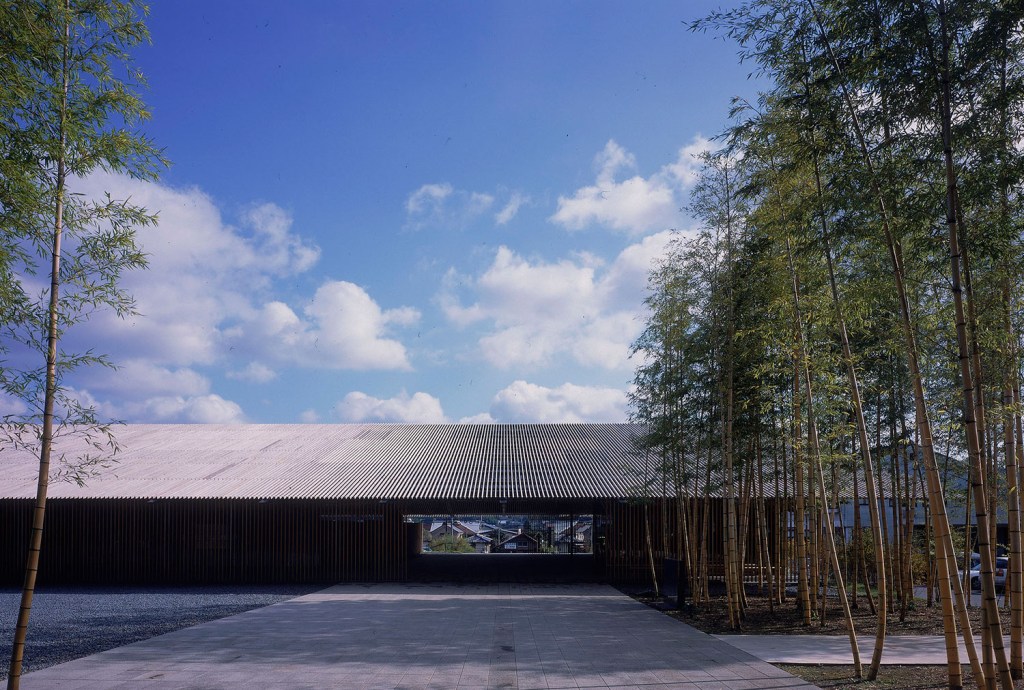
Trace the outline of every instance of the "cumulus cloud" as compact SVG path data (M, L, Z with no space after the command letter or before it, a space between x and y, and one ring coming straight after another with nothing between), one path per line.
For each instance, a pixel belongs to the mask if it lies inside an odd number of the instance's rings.
M133 421L237 421L245 418L240 405L216 395L200 370L216 367L232 378L264 384L278 375L273 367L290 365L344 369L410 369L405 348L389 331L416 323L420 312L408 307L381 308L364 289L346 281L324 281L302 310L296 311L277 295L280 283L309 271L319 261L320 247L295 231L291 213L272 203L252 204L228 220L211 197L198 188L176 188L108 173L98 173L76 182L75 192L97 198L109 192L114 199L127 199L160 215L158 225L137 228L137 243L149 259L149 270L127 274L121 283L135 298L138 314L123 320L105 311L69 334L66 343L70 350L94 348L122 365L117 373L102 370L83 372L75 383L99 400L117 400L113 416Z
M406 203L406 210L409 215L422 215L436 209L446 199L451 196L453 189L452 185L447 183L439 184L425 184L409 196Z
M122 283L135 298L139 316L122 320L109 313L102 314L83 329L88 342L116 343L116 352L122 357L138 357L170 365L213 364L223 353L223 331L231 321L256 311L260 298L270 294L274 280L304 273L317 261L320 249L291 231L291 215L271 203L252 206L241 215L237 226L224 219L214 200L197 188L180 189L100 172L82 181L80 190L93 197L108 191L116 198L131 198L134 203L159 213L159 225L139 228L136 241L149 258L149 270L128 274Z
M392 310L382 310L363 288L345 281L331 281L321 286L303 312L305 318L300 317L288 305L278 301L269 302L239 326L225 334L240 348L247 348L278 361L294 363L305 366L355 370L386 369L411 370L405 347L397 340L385 337L390 325L408 326L416 322L420 316L417 310L405 307Z
M430 423L443 423L448 421L443 412L440 400L429 394L422 392L417 392L410 396L404 391L392 398L380 399L358 391L348 393L335 407L335 412L340 421L353 423L372 422Z
M569 260L552 263L531 263L503 245L498 249L491 267L475 280L463 281L475 288L477 303L464 308L450 294L441 304L451 321L464 325L484 319L492 321L496 329L479 340L485 358L496 366L507 367L519 364L533 365L546 363L554 354L565 346L563 338L575 331L586 329L587 319L593 319L600 308L594 269Z
M277 378L277 374L274 370L259 362L253 361L241 370L231 370L225 374L229 378L256 383L266 383Z
M81 378L91 389L99 384L104 392L122 397L144 397L158 395L193 396L209 393L210 383L207 378L192 368L161 366L147 359L135 358L122 361L117 365L117 373L110 377L107 370L97 369L90 370Z
M7 416L21 417L29 413L29 407L22 400L4 393L0 392L0 418Z
M406 228L416 230L428 227L449 227L461 229L488 211L495 202L494 196L486 193L454 189L451 183L439 183L425 184L410 194L406 202Z
M509 199L499 212L495 214L495 223L498 225L504 225L508 223L515 217L522 206L529 201L529 197L519 192L513 192Z
M133 417L140 421L192 423L238 424L246 422L246 418L240 406L235 402L227 400L216 394L205 395L186 398L178 396L161 396L148 399L138 408L132 409Z
M626 422L628 403L626 393L620 389L591 386L580 386L568 382L553 389L521 380L517 380L496 394L491 406L491 416L501 422L510 423Z
M121 363L115 375L109 376L106 370L88 370L80 379L87 386L79 388L68 387L68 392L84 405L94 408L101 417L140 423L244 423L246 418L241 406L212 392L209 379L193 369L185 367L163 367L142 359L132 359Z
M320 422L320 415L316 410L312 409L307 409L300 414L299 418L302 423L312 424Z
M460 418L457 423L462 424L494 424L496 421L490 414L485 412L486 413L480 413L473 415Z
M675 162L662 169L685 186L689 186L696 182L701 167L700 156L706 153L718 150L721 146L698 134L691 142L680 149Z
M664 256L667 246L675 234L671 231L663 231L645 237L641 240L624 248L602 274L600 287L602 299L607 309L630 309L639 313L640 305L647 294L647 281L654 264Z
M319 260L320 248L307 243L301 238L291 232L292 216L271 202L251 206L242 218L252 230L260 260L259 265L261 269L283 275L305 272Z
M555 262L531 261L504 246L499 248L490 267L477 277L459 275L452 269L447 275L438 301L447 318L457 326L483 325L488 330L478 340L481 356L493 365L504 368L523 365L542 365L550 363L556 355L567 354L580 364L610 369L629 368L629 348L642 326L639 317L651 262L661 254L672 234L666 230L627 247L607 266L586 253ZM462 293L471 295L468 303L462 299Z
M622 179L623 174L637 170L636 158L613 140L609 140L603 150L595 157L596 177L595 183L578 189L572 196L559 196L556 212L549 219L569 230L580 230L592 225L599 225L633 234L641 234L673 227L678 221L680 207L684 205L684 189L694 183L699 168L695 155L709 148L711 142L699 136L679 150L675 161L662 167L659 171L646 178L638 174Z
M133 396L129 393L123 394L114 393L110 399L100 399L89 390L81 389L70 391L81 404L91 407L103 418L115 419L137 423L221 423L225 424L244 423L248 420L240 405L215 393L185 394L162 394Z

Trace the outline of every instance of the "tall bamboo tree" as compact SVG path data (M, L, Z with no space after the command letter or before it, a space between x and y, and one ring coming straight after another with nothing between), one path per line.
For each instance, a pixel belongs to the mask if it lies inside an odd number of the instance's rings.
M6 5L0 16L17 49L6 53L4 88L17 88L17 99L1 97L3 126L0 133L7 165L16 171L18 185L5 185L2 203L7 238L15 238L10 284L17 294L2 322L12 361L25 362L37 352L44 359L44 366L0 369L0 384L6 394L22 400L30 412L22 417L8 416L3 419L4 442L39 454L38 488L20 607L13 641L8 688L19 688L43 532L48 484L54 474L82 482L96 465L118 449L109 425L98 419L94 410L76 400L62 382L70 371L86 365L111 365L107 359L90 351L69 354L59 344L71 328L105 307L122 316L132 312L133 300L118 284L123 272L145 266L145 258L135 243L134 228L156 221L148 211L111 195L98 199L82 195L75 188L94 171L101 170L152 180L164 162L159 152L136 128L149 115L136 92L142 78L132 67L129 51L148 39L144 7L132 1L58 0L20 0ZM55 453L55 441L64 433L85 435L94 451L73 459ZM48 272L47 286L36 297L36 268Z

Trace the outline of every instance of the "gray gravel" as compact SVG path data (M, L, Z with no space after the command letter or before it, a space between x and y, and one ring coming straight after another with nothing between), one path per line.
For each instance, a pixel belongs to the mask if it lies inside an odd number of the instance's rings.
M280 585L276 586L219 586L170 588L86 587L38 589L34 599L25 653L24 668L26 673L193 625L265 606L322 589L315 585ZM5 679L8 673L13 635L20 599L20 590L0 587L0 679Z

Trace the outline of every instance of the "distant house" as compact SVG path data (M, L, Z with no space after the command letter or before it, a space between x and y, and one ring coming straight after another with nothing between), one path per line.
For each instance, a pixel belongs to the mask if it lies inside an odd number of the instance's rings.
M555 540L555 545L557 553L563 554L572 553L585 553L589 551L588 543L581 535L577 533L574 538L569 532L565 532Z
M488 537L482 536L478 534L475 534L466 541L474 547L474 550L478 553L490 553L494 541Z
M430 543L447 537L455 541L464 540L471 545L477 553L490 553L495 542L501 540L495 537L502 531L484 522L466 522L456 519L452 521L446 520L423 523L422 540L425 551L430 551Z
M558 535L554 543L557 553L588 553L592 551L592 524L589 522L576 522L576 523L562 530Z
M498 527L490 527L492 528L480 532L481 535L491 537L497 544L511 537L516 536L519 532L516 530L511 530Z
M496 553L536 553L540 551L539 543L536 539L524 533L520 533L513 536L498 544L492 551Z
M489 523L477 520L467 520L469 521L456 520L456 525L467 530L474 534L482 534L486 535L495 529L494 526L489 524Z
M422 542L424 549L429 551L429 547L430 543L452 533L452 529L448 521L438 522L436 521L429 524L423 522L422 533Z
M454 525L455 535L464 538L468 538L477 535L479 531L479 523L464 523L459 520L455 520Z

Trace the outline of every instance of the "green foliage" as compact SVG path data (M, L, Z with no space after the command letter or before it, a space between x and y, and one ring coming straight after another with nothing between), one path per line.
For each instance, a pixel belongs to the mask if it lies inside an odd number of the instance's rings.
M107 357L84 345L71 350L55 346L50 366L44 366L49 349L102 309L123 317L134 312L134 302L119 283L123 273L145 267L146 258L135 242L135 228L156 222L155 215L125 199L84 194L85 183L96 173L153 179L165 162L161 154L137 128L149 115L138 94L143 79L132 66L130 51L148 39L144 7L136 2L25 0L5 4L0 11L0 32L5 38L0 57L0 161L0 304L4 305L0 318L0 392L17 411L2 417L0 442L38 451L49 404L54 416L53 435L84 434L94 451L59 466L59 472L80 483L88 474L89 468L117 449L107 423L65 383L75 370L90 366L113 367Z
M1014 475L1013 430L1021 383L1024 318L1024 147L1024 38L1020 4L970 0L907 3L894 0L750 0L692 23L693 30L718 32L737 41L740 55L768 86L754 101L736 101L721 153L705 156L690 208L701 225L697 238L679 239L651 276L647 328L635 345L640 358L632 399L636 420L648 425L641 450L660 459L659 474L645 477L645 489L684 480L688 495L754 496L771 486L795 496L794 476L813 448L809 420L817 420L828 501L849 499L854 461L866 445L875 452L871 472L888 497L906 505L927 498L918 478L922 464L938 471L948 504L964 502L966 448L975 453L974 507L981 523L997 507L1017 502L1004 477ZM894 559L897 582L922 580L929 546L915 543L911 559ZM913 449L913 468L894 468L903 449ZM874 570L873 543L866 533L863 558ZM806 364L808 383L800 390L793 373ZM719 529L728 550L735 542L735 528ZM806 464L807 485L817 480L815 463ZM977 434L967 418L988 422ZM810 514L824 497L811 495ZM939 452L934 466L927 444ZM948 541L944 525L933 533Z
M39 454L38 486L21 602L12 648L8 688L19 688L31 604L40 557L47 488L51 473L81 483L118 450L115 437L88 402L80 401L67 377L85 366L112 366L108 359L87 346L77 351L63 346L69 331L104 308L122 317L133 312L133 301L118 283L124 272L145 267L145 257L135 243L135 228L157 221L148 211L108 193L99 199L81 191L91 176L102 173L152 180L164 162L159 152L135 128L149 116L136 92L142 78L131 66L129 51L149 38L142 19L146 9L135 2L116 0L16 0L0 8L0 71L0 158L4 159L0 184L0 292L3 308L0 312L0 394L14 410L0 421L0 443ZM53 457L53 442L65 433L86 438L88 450L76 458Z
M736 409L734 444L739 453L767 429L782 432L792 401L793 314L785 260L787 243L792 247L822 439L826 448L841 448L852 434L847 390L825 258L830 254L868 418L875 423L879 446L913 443L915 424L906 346L879 205L884 198L906 279L930 416L937 421L936 443L955 458L963 454L957 359L944 222L945 173L939 117L940 36L937 11L928 3L752 0L694 22L692 29L717 31L736 40L742 58L754 64L770 85L755 102L736 101L720 153L705 156L690 209L703 226L699 237L678 238L651 277L647 328L634 346L640 360L632 399L636 419L649 425L644 447L670 459L689 452L688 472L700 463L692 456L720 453L722 391L731 379ZM1024 35L1019 31L1021 14L998 2L949 2L954 158L962 192L959 199L976 316L970 327L980 347L982 380L990 420L1008 420L1014 409L1000 402L1006 381L1018 381L1021 368L1019 334L1024 326L1024 260L1021 209L1024 157ZM857 141L862 132L875 165L866 167ZM1002 471L988 481L998 487Z
M474 547L470 544L460 535L455 535L445 534L430 541L429 546L432 552L455 553L471 553L475 552Z

